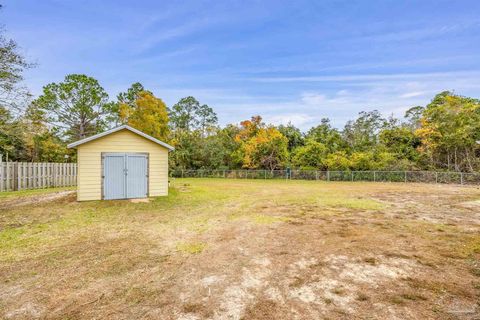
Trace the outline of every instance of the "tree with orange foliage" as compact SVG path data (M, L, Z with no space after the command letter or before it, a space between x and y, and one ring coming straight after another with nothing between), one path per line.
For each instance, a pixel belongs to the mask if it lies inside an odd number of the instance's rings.
M281 168L288 159L288 139L273 126L266 126L262 121L261 116L255 116L248 120L241 122L241 131L235 136L235 141L239 143L238 155L242 160L244 168L253 169L262 168L272 170Z

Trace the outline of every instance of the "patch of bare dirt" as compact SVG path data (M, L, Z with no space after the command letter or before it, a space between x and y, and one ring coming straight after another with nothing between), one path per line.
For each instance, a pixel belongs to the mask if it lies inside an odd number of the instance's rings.
M474 224L479 226L480 222L480 200L476 195L472 201L472 194L476 194L472 188L465 188L457 186L441 185L420 185L421 187L404 192L386 191L388 192L373 193L372 198L388 204L391 208L385 213L390 217L402 219L412 219L436 223L446 223L468 225Z
M376 319L395 319L442 318L450 312L443 306L436 310L431 307L443 294L430 288L412 289L408 279L435 278L436 270L417 261L415 243L403 247L402 242L384 241L386 235L364 235L355 232L341 240L335 233L340 224L330 221L324 225L311 223L292 226L286 223L267 226L260 229L236 226L229 230L238 235L205 251L202 258L197 256L183 266L188 272L177 276L184 279L168 292L174 296L176 292L181 292L182 301L202 301L203 307L213 313L208 319L286 319L353 318L372 317ZM458 281L447 275L456 268L450 266L443 270L446 274L445 282ZM468 294L461 299L467 305L475 304L474 296ZM189 315L197 319L207 319L201 314L194 313ZM392 251L405 252L397 255L388 253ZM453 286L444 290L454 292ZM210 261L207 267L202 261ZM186 316L180 310L179 317Z
M130 199L129 202L134 203L149 203L150 201L150 199L148 198L138 198L134 199Z
M77 192L73 191L60 191L58 192L39 195L36 195L21 197L9 200L1 201L0 204L0 209L8 209L23 206L27 206L33 204L37 204L54 201L74 195Z

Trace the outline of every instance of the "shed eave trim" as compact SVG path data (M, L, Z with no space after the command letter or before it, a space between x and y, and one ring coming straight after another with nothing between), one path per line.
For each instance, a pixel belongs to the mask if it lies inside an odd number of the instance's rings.
M74 148L80 145L97 139L105 136L125 129L130 131L143 137L168 149L169 151L173 151L174 147L168 144L142 132L141 131L127 125L124 125L117 127L95 135L85 138L69 144L66 146L69 148Z

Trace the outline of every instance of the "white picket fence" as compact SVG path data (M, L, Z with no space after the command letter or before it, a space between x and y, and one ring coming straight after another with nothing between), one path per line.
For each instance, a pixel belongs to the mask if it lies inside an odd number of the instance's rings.
M41 163L19 162L0 162L0 192L5 191L9 191L31 189L37 189L53 187L60 187L75 186L77 181L77 163Z

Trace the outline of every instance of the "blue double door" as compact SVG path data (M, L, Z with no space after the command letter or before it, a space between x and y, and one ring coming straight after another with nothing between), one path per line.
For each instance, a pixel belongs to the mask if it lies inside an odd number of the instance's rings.
M148 196L148 155L141 153L106 153L102 155L103 167L103 198L107 200L112 199L144 198Z

